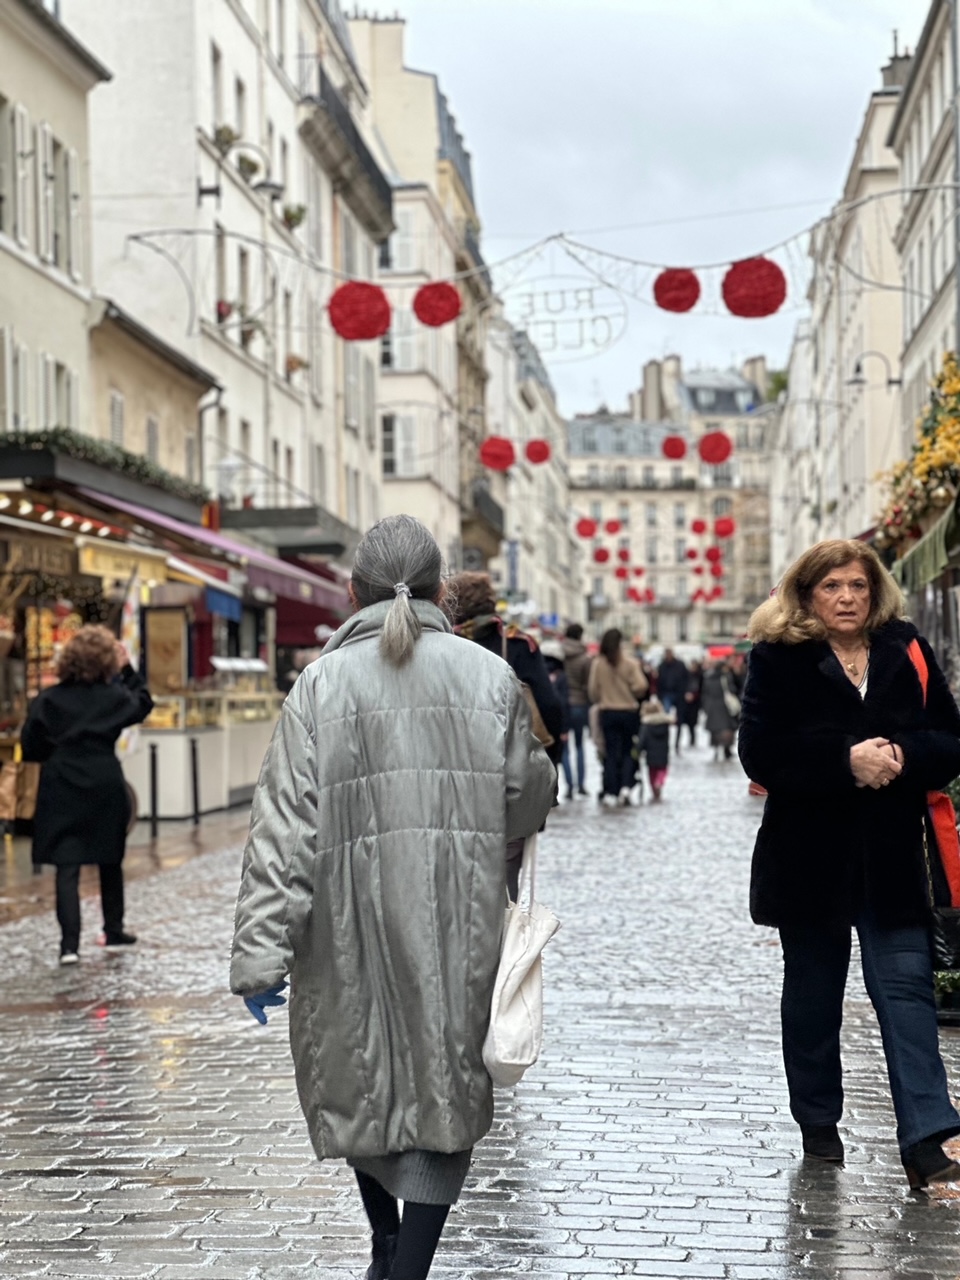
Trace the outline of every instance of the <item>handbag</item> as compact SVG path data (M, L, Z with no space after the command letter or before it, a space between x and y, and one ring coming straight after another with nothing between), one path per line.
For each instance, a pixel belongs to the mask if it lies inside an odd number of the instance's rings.
M536 902L534 897L537 838L535 833L525 841L517 901L508 903L501 942L500 960L494 986L489 1025L482 1049L483 1062L494 1083L501 1086L515 1085L541 1053L543 1034L542 951L560 927L560 922L548 908Z
M729 686L726 676L721 676L721 685L724 704L729 715L734 718L739 718L742 708L741 701L732 690Z
M530 712L531 720L531 730L543 747L548 748L555 744L555 739L546 726L532 690L528 684L520 681L521 692ZM507 662L507 647L508 637L505 627L502 634L502 659Z
M926 796L927 808L923 823L923 847L928 899L932 915L932 941L935 971L960 969L960 840L958 836L956 814L950 797L941 791L929 791ZM908 654L920 681L924 707L926 707L929 676L926 660L918 641L914 639L908 647Z

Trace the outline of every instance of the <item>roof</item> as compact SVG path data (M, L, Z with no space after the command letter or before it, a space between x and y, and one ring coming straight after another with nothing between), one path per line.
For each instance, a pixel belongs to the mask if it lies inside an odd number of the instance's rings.
M58 40L61 44L95 79L104 82L112 80L112 73L82 44L70 33L57 16L59 5L56 6L56 12L52 11L40 0L18 0L20 7L30 13L32 17Z
M524 330L511 330L511 341L517 357L519 381L531 380L536 382L555 399L555 390L537 347Z
M599 413L593 416L579 416L567 424L569 457L655 457L662 460L662 442L666 436L679 433L676 423L637 422L626 415L612 415L608 413Z
M921 35L915 50L909 74L903 87L897 109L891 122L887 138L887 146L894 147L894 138L901 123L920 73L921 65L924 61L927 49L942 8L949 7L947 0L932 0Z
M191 379L204 387L221 389L222 385L214 375L187 357L137 321L109 299L99 298L95 302L102 307L102 313L91 327L95 328L106 321L114 323L132 338Z
M684 375L680 388L680 394L685 406L689 411L716 416L740 415L750 412L762 403L763 399L757 387L735 370L708 370L694 370Z
M339 42L344 54L350 63L351 67L361 84L366 88L361 74L348 23L344 16L340 6L339 0L319 0L320 6L324 13Z

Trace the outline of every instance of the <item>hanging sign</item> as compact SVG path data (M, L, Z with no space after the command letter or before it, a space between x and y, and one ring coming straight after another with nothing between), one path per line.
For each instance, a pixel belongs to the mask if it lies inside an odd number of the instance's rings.
M507 316L516 327L525 331L540 353L552 361L590 357L610 348L626 334L628 316L626 302L617 290L607 285L575 276L556 276L526 281L505 293Z

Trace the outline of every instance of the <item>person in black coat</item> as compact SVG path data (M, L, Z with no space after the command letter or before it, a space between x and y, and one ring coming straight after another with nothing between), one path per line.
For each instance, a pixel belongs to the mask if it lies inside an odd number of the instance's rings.
M130 812L126 784L114 747L122 730L146 719L154 704L142 680L129 664L126 652L108 629L98 626L83 626L67 644L58 663L60 683L42 692L34 701L20 737L24 759L42 763L34 824L33 862L55 865L57 917L62 933L60 953L61 964L77 963L80 937L79 875L82 864L99 864L106 948L118 950L137 941L123 930L124 898L122 867Z
M679 708L676 738L676 751L679 756L682 731L685 726L688 730L690 747L696 747L696 730L700 715L703 678L702 663L693 660L689 668L684 698Z
M837 1128L843 1104L839 1039L853 925L859 936L865 982L880 1023L902 1158L912 1188L960 1177L960 1167L943 1152L941 1142L960 1132L960 1118L950 1100L938 1043L929 928L930 916L923 844L927 791L943 787L960 772L960 713L927 642L903 616L901 592L872 549L857 541L827 541L806 552L787 572L775 597L759 608L750 623L751 652L743 703L738 750L747 774L769 792L751 866L751 913L755 922L779 928L784 958L782 1013L783 1051L793 1116L801 1128L805 1154L842 1162L843 1148ZM930 674L926 699L908 648L916 639Z
M656 674L656 695L661 703L664 711L669 712L678 708L687 689L688 675L686 664L674 654L672 649L666 648Z

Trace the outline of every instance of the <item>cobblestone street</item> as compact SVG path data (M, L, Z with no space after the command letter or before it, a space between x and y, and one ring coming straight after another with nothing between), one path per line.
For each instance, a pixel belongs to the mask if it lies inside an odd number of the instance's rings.
M495 1129L479 1147L464 1197L452 1213L433 1273L440 1278L639 1276L742 1280L876 1280L893 1275L955 1280L960 1272L960 1204L948 1187L928 1196L910 1196L898 1159L879 1038L857 968L852 973L845 1033L847 1166L840 1170L801 1166L798 1133L788 1113L778 1043L779 950L773 932L752 927L746 914L749 856L762 802L750 798L738 763L717 764L703 745L674 763L662 806L610 812L585 799L557 809L544 838L538 896L560 914L564 927L547 953L548 1035L544 1058L517 1089L500 1093ZM4 970L0 1075L0 1276L154 1278L164 1280L286 1280L311 1274L341 1280L364 1275L368 1239L352 1174L341 1164L314 1161L294 1093L284 1012L260 1029L227 990L228 952L240 854L235 843L131 881L127 919L143 940L134 954L111 956L94 946L99 920L88 901L81 966L58 969L56 926L47 914L15 919L0 928ZM960 1089L960 1031L942 1035L952 1084Z

